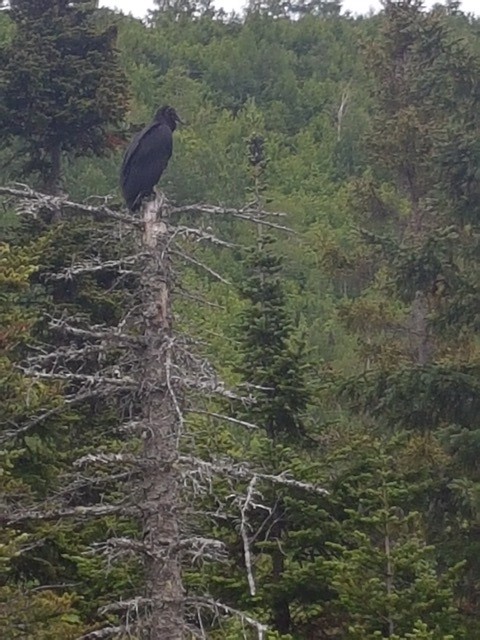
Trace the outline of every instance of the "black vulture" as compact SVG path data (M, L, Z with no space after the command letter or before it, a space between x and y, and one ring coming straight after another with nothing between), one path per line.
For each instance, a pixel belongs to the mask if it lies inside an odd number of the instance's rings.
M120 178L121 189L127 205L132 212L140 208L142 200L152 194L154 188L166 168L172 154L173 132L176 128L177 122L182 122L174 108L165 105L157 111L152 122L136 135L131 142L125 153L121 169Z

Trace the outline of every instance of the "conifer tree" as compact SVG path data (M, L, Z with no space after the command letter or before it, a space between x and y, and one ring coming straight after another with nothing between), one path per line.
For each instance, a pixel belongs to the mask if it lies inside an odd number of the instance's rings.
M435 556L435 548L426 544L421 513L409 509L409 493L418 489L405 461L409 451L400 437L387 443L370 435L359 432L352 435L350 443L331 452L328 462L333 471L334 479L332 490L345 511L338 533L338 538L326 544L334 553L326 563L329 568L331 587L338 593L334 606L343 624L342 638L350 640L362 640L367 637L405 639L417 636L419 623L433 638L466 638L455 597L455 589L459 576L459 567L442 572Z
M25 354L27 343L31 343L45 297L35 286L31 287L31 280L38 271L41 253L45 246L45 240L24 242L22 247L15 246L15 242L0 244L0 298L2 302L0 316L0 372L1 388L0 473L1 514L20 499L31 506L37 494L44 494L45 489L51 482L51 474L57 464L53 453L59 442L51 425L36 428L35 423L25 428L25 418L38 411L55 413L62 399L57 385L28 380L17 366ZM45 580L44 589L29 591L30 586L39 587L34 575L52 576L59 571L59 566L54 567L54 536L50 537L48 528L44 526L40 537L33 527L2 527L0 537L0 625L4 639L62 637L72 640L81 634L83 626L77 613L78 596L70 589L61 590L49 589ZM24 554L27 548L36 549L28 560ZM42 553L49 546L50 553Z
M285 438L298 438L304 431L302 417L307 407L308 399L304 371L304 356L305 342L295 337L295 326L288 314L286 296L282 279L282 259L274 251L274 238L258 229L256 246L248 251L245 262L246 280L241 289L241 295L249 302L240 321L240 336L242 359L241 372L250 383L259 387L255 394L255 405L249 417L263 427L269 438L280 441ZM249 158L253 181L253 196L260 207L262 194L265 189L264 173L267 160L265 154L264 141L261 136L253 135L249 142Z
M93 0L11 0L10 5L10 16L16 27L12 41L0 51L0 130L6 141L18 141L17 155L22 154L24 171L28 175L33 173L39 176L41 189L54 194L61 188L62 160L64 155L99 155L107 151L109 126L121 124L126 112L126 84L124 75L119 66L115 49L116 27L98 28L95 24L97 2Z
M441 562L454 563L466 554L470 557L466 592L475 600L479 581L473 576L478 566L473 523L465 527L465 514L476 508L472 502L465 513L455 497L457 483L471 482L478 487L478 472L470 465L474 449L478 456L479 366L477 342L479 281L478 262L473 257L478 250L478 179L479 158L476 141L480 132L480 60L469 38L459 38L442 11L423 12L422 2L414 0L387 0L379 34L366 51L376 108L372 131L367 142L373 173L354 183L352 205L371 271L370 282L360 297L343 304L343 319L363 340L364 376L353 375L346 387L356 409L366 413L381 428L408 432L423 439L424 446L432 451L441 444L449 460L440 476L432 474L422 500L429 505L427 542L439 542L436 549Z
M276 456L281 457L282 444L297 442L305 435L303 420L309 397L304 375L304 341L295 336L295 326L289 316L282 277L282 258L274 253L275 239L265 234L259 225L257 229L257 245L248 251L245 261L245 282L241 288L241 294L248 303L241 316L239 336L242 362L240 370L246 381L252 385L252 391L255 401L246 411L246 418L263 428L270 442L266 448L272 456L268 463L272 473L278 471ZM291 626L290 604L282 583L285 566L285 557L280 548L289 526L285 508L284 496L275 493L268 497L272 504L271 527L264 539L259 539L259 547L271 560L271 574L267 579L272 586L271 594L265 597L270 607L273 625L276 630L282 634L289 633ZM267 162L264 138L253 133L248 142L249 158L252 180L252 194L257 207L261 209L262 195L266 188L265 173Z

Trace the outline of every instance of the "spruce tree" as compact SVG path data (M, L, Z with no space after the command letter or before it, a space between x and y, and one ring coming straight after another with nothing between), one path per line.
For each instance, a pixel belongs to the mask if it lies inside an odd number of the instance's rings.
M254 407L250 411L250 418L265 429L266 434L272 439L297 438L304 432L303 418L308 402L308 393L305 380L304 341L296 335L296 328L287 309L287 301L282 278L282 258L274 251L275 239L258 228L257 245L247 251L245 262L245 281L240 291L247 304L240 321L241 366L240 371L248 382L256 386ZM265 145L262 136L253 135L249 142L249 158L253 184L252 191L256 202L260 207L262 194L265 189L264 173L266 166Z
M15 26L14 38L0 52L0 131L8 143L17 142L16 153L23 156L22 162L25 175L35 174L39 176L41 189L56 194L61 186L62 160L65 155L100 155L108 149L108 132L110 127L121 123L125 115L127 94L125 77L119 66L115 49L116 27L98 28L95 23L97 2L93 0L11 0L10 5L10 16Z
M305 377L304 341L296 335L296 328L287 309L287 298L282 280L282 258L275 253L275 239L266 233L258 226L256 246L248 251L244 262L245 270L245 281L240 290L241 295L247 303L240 320L239 335L241 362L239 369L247 384L252 385L253 404L240 414L263 429L267 437L265 453L269 458L267 463L271 473L278 473L281 468L282 452L284 446L300 441L305 434L304 418L309 398ZM289 494L269 493L268 499L271 504L270 525L269 530L258 538L256 545L260 553L269 558L270 574L264 578L269 586L262 594L271 613L273 627L281 634L287 634L291 629L290 597L284 579L286 557L280 546L287 545L288 529L292 526L286 506ZM264 137L253 133L248 142L249 160L252 183L251 192L257 207L261 208L263 194L266 188L265 173L267 162Z
M459 35L442 10L423 11L422 3L415 0L386 1L379 35L366 49L373 97L376 109L367 145L373 171L353 184L351 205L363 249L369 265L370 279L361 296L341 304L341 316L346 326L358 334L360 347L358 354L364 373L352 375L345 387L354 407L386 432L407 430L413 439L421 438L428 452L441 445L447 458L440 474L431 474L418 504L426 512L427 542L440 543L435 547L440 563L448 565L467 556L464 594L474 602L478 591L478 557L472 515L477 508L472 500L469 505L457 497L465 481L478 488L478 470L471 462L478 455L479 363L477 346L479 283L478 261L474 257L478 250L478 176L479 159L476 141L480 132L480 62L473 43Z
M327 562L330 583L337 595L333 605L342 624L342 639L361 640L365 638L391 638L396 640L417 637L419 628L423 625L426 636L446 640L466 637L455 596L455 590L459 579L460 567L444 571L435 556L435 548L426 543L421 514L411 509L410 493L420 491L420 485L405 463L409 450L404 438L395 438L389 442L358 430L343 447L338 447L327 457L333 476L332 491L343 510L337 539L326 544L334 552Z

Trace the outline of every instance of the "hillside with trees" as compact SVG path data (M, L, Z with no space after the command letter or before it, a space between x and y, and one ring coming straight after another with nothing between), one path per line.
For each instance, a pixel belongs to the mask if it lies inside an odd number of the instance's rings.
M380 14L358 17L342 14L340 1L285 2L251 0L242 16L214 9L209 0L159 0L144 21L99 7L95 0L11 0L0 10L0 374L1 384L0 635L7 640L193 639L236 640L478 640L480 630L480 22L451 1L427 11L420 0L385 0ZM118 177L124 149L161 105L173 105L186 124L175 130L173 156L158 186L164 195L131 216L121 199Z

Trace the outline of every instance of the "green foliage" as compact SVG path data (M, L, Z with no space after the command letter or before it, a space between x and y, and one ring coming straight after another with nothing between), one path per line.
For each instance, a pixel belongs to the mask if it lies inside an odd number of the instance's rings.
M385 446L382 442L364 436L353 440L345 449L336 451L331 462L335 471L335 482L343 498L346 517L342 524L341 543L329 543L336 552L336 557L328 561L331 585L337 591L341 617L346 620L344 637L359 640L366 637L408 637L415 629L419 619L435 637L454 632L456 638L465 637L454 602L454 591L460 567L439 576L432 547L425 544L421 514L409 509L410 495L415 486L401 463L402 440L397 439Z
M242 361L241 371L247 381L266 391L254 392L256 400L254 407L248 411L251 419L264 428L270 437L288 436L293 437L303 434L302 415L306 410L308 395L304 380L304 342L294 335L294 327L287 317L285 297L280 277L281 259L272 252L272 239L263 235L258 245L246 259L246 281L242 288L242 294L250 303L242 314L240 329L240 348L242 352Z
M63 0L43 0L33 3L29 0L12 0L10 16L15 27L12 38L0 51L1 64L0 129L7 140L12 138L20 140L26 174L38 172L45 187L58 188L60 153L80 154L102 154L109 145L107 132L112 125L118 125L125 115L126 107L125 76L118 66L115 48L116 28L112 26L102 31L95 26L95 3L78 0L68 3Z
M196 457L228 459L329 489L329 496L258 481L256 501L246 512L256 595L249 594L238 506L249 482L214 478L210 495L186 494L196 501L191 526L224 542L229 556L224 563L194 561L184 576L189 593L206 593L272 626L268 638L375 638L441 640L476 637L478 632L480 475L478 470L479 438L478 263L479 72L478 23L451 8L426 12L416 0L387 1L381 15L358 19L338 15L338 2L251 3L245 16L226 18L205 2L161 2L148 23L118 15L118 55L111 11L94 11L95 2L12 2L12 12L0 12L1 82L0 120L10 147L0 151L0 163L7 178L20 178L20 166L46 183L53 174L55 146L65 153L64 184L73 199L114 193L124 138L142 126L160 104L172 103L189 125L176 133L174 154L160 185L175 202L207 201L287 212L273 221L292 227L296 234L255 232L235 219L204 218L205 231L252 248L217 249L186 239L186 249L234 285L215 282L196 265L178 266L175 327L193 333L228 385L248 382L255 404L229 406L202 398L204 413L189 416ZM81 328L115 324L136 301L135 277L110 270L51 278L76 264L117 259L134 251L127 233L77 214L52 227L46 218L15 220L7 202L0 224L8 239L0 251L0 374L2 381L2 495L20 509L55 505L59 494L84 507L122 497L123 486L100 471L95 486L74 483L73 462L90 453L134 453L142 443L118 430L119 409L100 397L73 406L65 402L79 387L27 376L22 370L27 356L52 344L59 349L86 344L48 325L48 315L73 315ZM142 571L137 560L108 567L90 548L113 536L140 537L134 522L113 516L88 522L23 522L6 528L1 537L2 625L11 638L76 638L97 625L98 607L141 593ZM204 617L211 638L258 637L235 618L219 621ZM118 352L101 361L91 352L74 365L93 376L102 367L117 367ZM217 417L228 412L261 428L251 432ZM127 84L131 92L129 123L124 123ZM53 584L73 584L63 589L46 589Z

